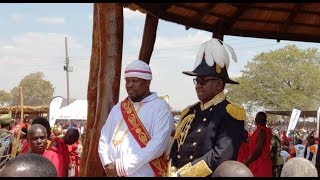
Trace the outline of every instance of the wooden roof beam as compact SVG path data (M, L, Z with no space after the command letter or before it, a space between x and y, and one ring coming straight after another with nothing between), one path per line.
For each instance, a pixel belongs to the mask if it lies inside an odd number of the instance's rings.
M239 18L244 12L246 10L249 8L250 3L242 3L236 8L238 8L237 10L232 16L225 24L224 22L225 30L226 30L230 29L232 26Z
M252 5L251 4L250 8L255 9L261 10L272 11L287 12L291 13L292 12L295 10L285 8L281 8L267 7L263 7ZM320 13L318 12L306 10L303 10L301 9L297 12L301 13L312 14L316 15L320 15ZM234 4L235 3L229 3L234 6L239 6Z
M134 3L139 6L148 12L149 12L150 9L154 14L152 15L157 16L157 14L158 14L162 15L166 13L167 9L168 9L173 5L170 3ZM156 12L158 13L155 13Z
M309 35L300 35L292 33L279 33L278 35L272 31L262 31L260 32L252 31L234 30L230 29L229 31L226 31L225 35L239 36L248 37L258 38L269 39L275 39L279 38L283 40L295 41L310 42L314 42L318 43L320 42L320 38L319 36Z
M149 13L159 18L167 21L177 23L186 26L193 27L199 29L205 30L211 32L213 31L212 25L210 24L205 23L201 22L197 24L196 24L192 21L181 16L167 12L163 11L164 7L154 6L150 6L151 3L136 3L137 5L146 10L147 9Z
M267 20L251 19L242 18L237 20L239 22L249 22L262 23L275 24L277 25L285 23L283 21L271 20ZM306 26L314 28L320 28L320 25L312 24L301 23L295 22L290 23L293 25L297 25Z
M197 24L199 23L197 22L201 22L201 20L204 16L209 15L205 12L211 12L211 10L218 4L212 3L207 3L202 9L204 10L202 11L198 11L198 13L190 19L192 20L190 21L194 21L196 25ZM179 3L174 3L175 6L179 6L181 7ZM188 30L190 27L191 26L186 26L186 30ZM184 5L184 9L186 6L187 5Z
M291 25L294 19L297 15L300 8L304 6L303 5L302 3L296 3L296 5L294 7L294 11L290 13L290 14L281 28L279 32L282 33L287 32L287 30L289 26L290 25ZM280 41L279 38L278 41Z
M177 3L173 3L173 5L190 10L198 12L202 14L207 15L215 16L223 20L224 21L228 21L229 17L221 14L217 14L217 13L211 11L211 10L214 6L218 5L220 3L208 3L204 9L196 7L190 6L184 5L186 4ZM210 9L209 9L211 5L212 5L212 8Z

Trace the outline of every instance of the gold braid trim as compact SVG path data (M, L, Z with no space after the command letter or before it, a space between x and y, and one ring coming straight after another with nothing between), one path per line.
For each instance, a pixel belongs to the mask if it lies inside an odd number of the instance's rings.
M181 132L183 128L186 123L185 119L183 122L183 120L184 116L189 112L190 108L190 106L189 106L186 108L181 112L179 121L177 125L174 137L176 139L179 137Z
M194 165L188 168L183 171L179 172L181 168L178 170L179 174L183 177L205 177L211 174L212 172L210 168L207 165L204 160L202 160L200 161Z
M228 104L226 107L226 111L234 118L238 120L246 120L246 113L243 107L232 103Z

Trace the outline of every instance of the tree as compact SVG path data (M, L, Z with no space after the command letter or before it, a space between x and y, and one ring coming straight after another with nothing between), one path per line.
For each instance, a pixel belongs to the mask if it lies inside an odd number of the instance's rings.
M285 47L266 53L262 53L254 57L254 59L245 66L245 70L242 71L242 76L235 79L241 84L239 85L227 86L227 95L236 102L246 106L249 112L254 110L258 107L262 107L266 110L291 110L294 108L301 110L315 110L319 106L320 94L320 58L318 50L315 48L311 48L303 50L294 45L289 45Z
M38 73L32 73L26 76L22 79L17 87L15 87L11 90L11 94L13 98L12 106L13 105L17 105L20 100L19 95L20 89L18 88L22 87L23 89L23 95L24 105L29 106L38 106L49 105L49 104L53 97L54 90L53 86L50 81L44 80L44 73L40 72L36 72Z
M10 104L12 100L11 94L3 90L0 90L0 105L3 106L7 103Z

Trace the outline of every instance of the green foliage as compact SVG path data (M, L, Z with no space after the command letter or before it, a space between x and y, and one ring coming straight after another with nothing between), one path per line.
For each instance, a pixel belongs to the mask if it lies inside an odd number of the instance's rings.
M12 100L11 94L3 90L0 90L0 105L2 106L6 105L4 104L6 103L10 104Z
M19 93L20 89L18 88L22 87L23 91L23 95L24 105L29 106L38 106L49 105L49 104L53 97L54 90L53 86L50 81L44 80L44 75L42 72L32 73L26 76L22 79L17 87L15 87L11 90L11 94L13 98L13 100L12 105L16 105L19 103L20 106L20 98Z
M240 83L240 85L227 86L227 95L233 100L238 103L246 106L248 111L250 112L257 110L254 108L262 108L266 110L291 110L294 108L301 110L316 110L320 103L320 58L318 50L315 48L311 48L303 50L294 45L288 45L286 47L266 53L262 53L254 57L254 59L246 65L241 77L234 79Z

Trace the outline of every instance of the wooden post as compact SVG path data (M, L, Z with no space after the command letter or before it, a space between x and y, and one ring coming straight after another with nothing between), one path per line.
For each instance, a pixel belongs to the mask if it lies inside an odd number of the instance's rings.
M224 35L225 27L222 21L219 21L215 27L214 32L212 35L212 38L216 38L222 41L223 41Z
M139 55L139 59L149 64L151 56L153 51L156 38L156 35L158 23L158 18L151 15L152 14L147 14L146 17L144 29L144 32L141 46Z
M87 127L85 140L83 144L83 150L80 168L80 176L104 176L104 171L98 153L98 146L101 130L111 109L119 100L119 92L121 71L122 57L123 33L123 7L121 3L94 3L92 50L90 63L90 67L88 87L87 96L88 104Z
M20 94L21 110L20 121L20 125L19 127L17 136L15 140L14 141L12 150L11 157L12 158L16 157L16 155L20 139L21 132L24 116L23 118L24 114L23 107L24 107L23 100L23 90L21 86L20 88Z

